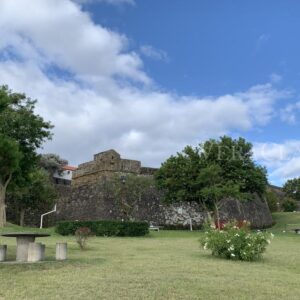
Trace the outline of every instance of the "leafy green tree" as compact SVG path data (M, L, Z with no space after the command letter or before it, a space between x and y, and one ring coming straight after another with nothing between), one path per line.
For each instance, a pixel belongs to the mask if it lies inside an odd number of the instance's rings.
M55 200L57 195L56 191L52 182L48 175L47 171L39 167L34 168L27 177L27 181L22 185L16 185L12 184L8 192L8 201L9 205L13 207L14 211L18 212L20 226L24 226L25 213L32 209L41 209L46 210L53 206Z
M282 203L282 207L284 212L292 212L297 210L298 206L298 205L297 201L292 198L290 198L286 197L286 199L285 197Z
M201 186L198 181L199 171L206 166L203 161L200 149L199 147L194 148L187 146L183 151L175 156L172 156L164 162L160 168L155 174L156 183L160 189L164 191L164 200L169 203L183 201L191 202L194 201L199 202L199 191L201 190Z
M287 197L291 198L298 201L300 200L300 177L298 178L291 179L286 182L283 187L283 191L285 192Z
M246 193L256 193L262 196L265 192L267 183L266 168L256 165L252 157L252 144L242 138L234 139L227 136L222 136L219 140L211 139L200 145L201 153L201 158L204 165L215 164L219 165L221 169L221 175L224 181L232 181L240 186L241 192Z
M202 188L199 192L202 204L206 211L213 210L219 229L220 227L220 216L219 212L221 207L221 200L229 197L236 198L241 197L240 192L240 186L230 181L224 183L221 176L222 171L219 165L212 164L200 170L198 177L198 181Z
M276 212L278 209L278 204L276 204L280 202L280 200L276 194L276 193L271 190L268 190L266 193L266 198L268 205L269 208L271 212Z
M166 202L191 201L195 201L204 205L214 207L217 202L222 198L239 195L240 199L249 198L249 195L256 193L261 196L265 193L267 182L266 173L266 169L260 166L256 165L252 158L252 144L247 142L242 138L234 139L224 136L218 140L212 139L205 142L194 148L188 146L180 153L167 159L155 175L156 182L159 188L164 191L164 197Z
M39 165L49 173L50 178L52 178L54 173L57 172L60 174L63 170L63 167L67 165L68 165L68 160L61 158L59 155L51 153L47 153L49 154L41 154L40 156Z
M28 177L37 164L38 158L36 151L42 144L46 140L52 137L50 131L52 127L50 123L44 121L42 117L34 113L36 101L27 98L24 94L12 93L6 85L0 88L0 132L2 144L0 146L0 150L2 159L0 163L2 169L7 170L3 173L1 173L0 194L0 227L4 225L6 221L6 215L5 202L6 190L11 181L16 185L23 186L24 182L29 182Z
M11 180L13 172L17 170L22 156L21 152L19 150L19 146L16 141L1 134L0 135L0 227L4 226L6 222L6 207L5 198L8 185Z

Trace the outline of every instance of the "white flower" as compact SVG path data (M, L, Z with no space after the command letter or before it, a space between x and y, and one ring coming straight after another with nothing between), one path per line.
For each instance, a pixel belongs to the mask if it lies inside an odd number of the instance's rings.
M248 246L251 246L250 242L249 244L248 242Z
M235 236L239 236L238 232L237 234L236 232Z
M207 250L207 244L206 242L203 248L205 249L203 250Z
M234 257L235 257L235 254L231 253L231 256Z
M230 240L226 240L227 243L230 243L232 241Z
M267 238L267 243L270 244L272 242L268 239Z
M270 235L272 239L274 238L274 234L272 232ZM285 231L284 230L284 232L285 232Z

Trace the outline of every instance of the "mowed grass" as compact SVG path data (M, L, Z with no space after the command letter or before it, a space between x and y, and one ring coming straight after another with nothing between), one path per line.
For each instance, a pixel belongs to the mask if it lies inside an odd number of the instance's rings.
M63 237L56 235L51 231L52 237L37 239L47 245L47 261L42 263L28 264L0 264L0 299L300 299L300 235L292 234L277 234L269 247L262 260L255 262L244 262L230 261L214 258L209 253L200 248L198 239L204 233L198 232L167 231L153 232L148 237L136 238L91 238L86 251L80 251L73 237ZM69 259L65 262L54 262L55 244L59 241L67 241L69 248ZM15 253L15 239L0 237L0 243L9 245L9 259L13 261ZM6 231L16 231L17 227L13 230L6 227Z
M293 212L285 213L280 212L276 213L273 213L273 220L275 221L275 225L272 227L272 231L275 232L284 232L282 231L290 232L294 228L300 228L300 212Z

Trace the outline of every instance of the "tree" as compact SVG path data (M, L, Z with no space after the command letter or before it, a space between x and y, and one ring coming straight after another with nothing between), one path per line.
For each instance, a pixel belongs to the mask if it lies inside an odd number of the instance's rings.
M49 154L42 154L40 157L39 165L46 170L49 174L52 179L54 173L56 172L60 173L63 171L63 167L69 164L67 160L60 157L59 155L51 153L47 153Z
M201 158L204 165L215 164L219 165L221 169L221 176L226 181L231 181L239 185L242 193L255 193L262 195L265 193L267 184L266 170L265 168L255 164L252 157L252 144L248 142L243 138L233 139L227 136L223 136L219 140L211 139L200 145L201 153Z
M300 200L300 177L298 178L291 179L286 182L283 187L283 191L285 192L287 197L291 198L298 201Z
M25 212L31 209L41 209L45 210L50 208L54 203L57 194L53 184L50 180L48 173L43 169L39 167L35 167L28 176L28 181L22 186L18 185L18 186L12 184L8 192L8 202L14 209L18 213L20 226L24 226Z
M21 152L19 150L19 146L17 142L1 134L0 135L0 227L4 226L6 222L6 213L5 198L7 187L11 180L13 172L17 170L22 156Z
M284 212L292 212L297 210L298 209L298 205L297 201L292 198L289 198L287 197L283 199L282 206Z
M265 192L267 183L266 172L265 168L255 164L252 158L252 145L241 138L235 139L225 136L218 140L212 139L205 142L194 148L188 146L180 153L167 159L155 175L157 186L164 191L164 199L168 202L189 201L187 202L195 201L202 204L205 208L208 204L212 205L217 213L215 204L219 202L221 198L225 198L229 196L237 196L241 199L249 198L249 195L255 193L262 196Z
M193 148L188 145L183 151L175 156L172 156L163 163L160 168L155 174L155 178L157 185L164 193L164 200L169 203L183 201L191 202L194 201L199 202L199 192L201 188L198 181L199 171L206 166L205 165L201 156L200 147Z
M13 93L9 90L7 86L2 86L0 89L0 131L1 139L0 150L2 159L0 163L2 168L6 173L1 173L0 190L0 227L4 226L6 219L5 198L6 194L6 190L11 181L15 181L15 185L22 185L24 182L28 182L28 177L36 165L38 158L36 151L42 144L46 140L51 138L50 130L52 127L50 123L44 121L42 117L34 113L36 101L26 97L25 94Z
M221 207L221 200L229 197L236 198L241 197L240 190L240 186L230 181L224 183L221 176L222 171L219 165L212 164L200 170L198 178L199 185L203 187L200 189L199 194L202 204L206 211L213 210L217 224L218 229L220 229L220 216L219 212Z
M270 190L269 189L266 193L266 198L268 206L271 212L276 212L278 209L278 205L280 201L279 197L278 197L274 191Z

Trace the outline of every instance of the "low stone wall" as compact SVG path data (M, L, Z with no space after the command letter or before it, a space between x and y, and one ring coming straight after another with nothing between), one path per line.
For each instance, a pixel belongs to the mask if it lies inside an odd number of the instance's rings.
M120 199L115 199L104 181L103 183L92 184L77 186L58 186L59 198L57 204L57 209L56 220L88 220L111 219L124 219L124 214L120 208ZM128 200L128 203L133 203L129 216L132 219L150 222L159 225L175 226L180 225L187 227L192 219L194 225L201 225L205 219L205 214L198 203L180 203L169 205L163 204L161 201L162 195L153 187L145 191L140 199ZM256 228L262 228L272 226L272 218L266 202L258 197L251 201L242 202L232 199L224 199L220 213L222 219L232 219L247 220L251 222L252 226Z
M164 219L164 224L171 227L180 225L184 227L189 227L191 221L193 226L197 226L198 227L202 225L205 221L206 217L204 211L203 213L201 206L197 203L194 202L190 203L178 203L170 205L163 205L163 212L165 220Z

